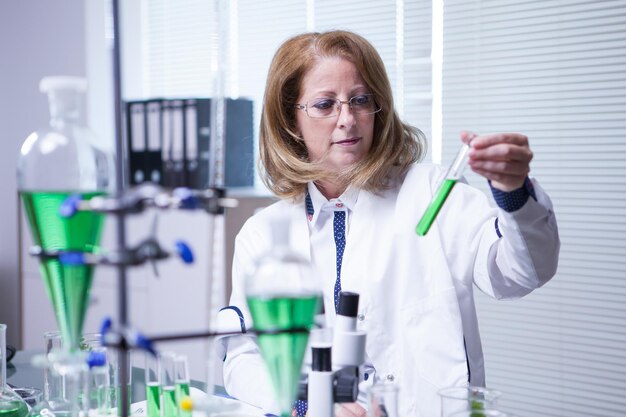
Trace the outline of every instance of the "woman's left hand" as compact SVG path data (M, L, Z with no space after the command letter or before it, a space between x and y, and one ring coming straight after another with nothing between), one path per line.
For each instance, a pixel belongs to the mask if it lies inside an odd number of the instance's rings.
M462 132L461 139L466 143L471 142L471 147L468 164L474 172L490 180L493 187L506 192L512 191L522 186L530 171L530 162L533 158L533 154L529 146L527 137L517 133L506 133L490 134L481 136L468 132Z

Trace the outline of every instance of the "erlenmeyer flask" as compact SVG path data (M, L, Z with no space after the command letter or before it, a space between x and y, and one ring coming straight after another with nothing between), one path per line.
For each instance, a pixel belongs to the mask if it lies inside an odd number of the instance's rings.
M24 400L8 386L6 379L6 330L7 326L4 324L0 324L0 417L23 417L27 415L29 411L28 406Z
M248 277L246 283L246 293L248 306L253 320L253 326L257 334L257 342L270 374L282 417L291 416L291 409L296 396L304 355L307 345L309 333L321 303L321 291L311 271L310 264L297 253L293 252L288 246L289 224L277 218L272 225L273 247L271 251L259 260L255 269Z
M18 161L18 187L28 220L33 241L45 251L69 251L92 252L97 251L103 225L104 215L92 212L81 211L69 218L60 217L59 211L61 204L71 195L79 195L83 200L107 193L112 173L112 158L98 146L93 135L80 121L80 108L81 98L86 89L86 80L75 77L45 77L40 84L40 90L48 94L50 111L50 125L33 133L23 143ZM93 267L86 265L70 266L61 264L57 258L43 256L40 261L40 268L48 295L52 303L65 348L70 352L78 350L92 279Z

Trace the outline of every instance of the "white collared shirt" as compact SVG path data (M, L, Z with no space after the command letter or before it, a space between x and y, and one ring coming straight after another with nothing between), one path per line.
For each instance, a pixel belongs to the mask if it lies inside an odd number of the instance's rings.
M334 287L336 279L336 263L332 260L336 260L336 247L334 238L333 225L334 214L337 210L346 212L345 227L346 248L348 246L350 226L354 208L358 200L359 190L354 188L348 188L340 197L327 200L313 183L309 183L308 190L312 205L313 213L308 222L308 226L310 238L310 259L315 275L321 280L320 284L323 289L325 311L334 311ZM327 315L327 326L332 323L334 315ZM342 289L348 289L342 281Z

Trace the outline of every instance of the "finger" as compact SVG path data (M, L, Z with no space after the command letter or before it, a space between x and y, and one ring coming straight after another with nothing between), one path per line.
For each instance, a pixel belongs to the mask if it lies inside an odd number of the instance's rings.
M356 403L340 403L335 409L335 417L366 417L366 411L363 407Z
M473 171L487 179L492 182L495 187L500 189L503 191L512 191L522 187L527 176L511 175L477 169Z
M502 161L494 160L472 160L467 163L474 170L479 170L501 174L506 175L520 176L521 175L526 176L530 171L530 165L525 161L518 161L506 160Z
M475 149L480 149L492 146L501 143L507 143L525 147L528 147L528 137L524 135L516 133L498 133L496 134L492 134L477 136L472 140L472 147Z
M465 144L469 144L477 135L476 133L469 131L462 131L460 137L461 135L461 139Z
M532 151L527 147L516 145L501 143L480 149L475 148L470 150L469 157L471 161L485 160L504 161L520 161L529 164L533 157Z

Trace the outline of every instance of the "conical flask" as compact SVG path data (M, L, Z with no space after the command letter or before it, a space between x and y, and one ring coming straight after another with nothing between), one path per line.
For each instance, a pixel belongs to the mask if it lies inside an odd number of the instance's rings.
M273 249L260 259L246 279L246 297L261 353L269 371L282 417L291 416L292 405L296 397L304 355L307 345L310 330L321 305L321 289L311 270L310 263L299 254L291 250L288 244L289 223L278 218L272 223Z
M8 386L6 378L6 330L7 326L4 324L0 324L0 417L25 417L29 412L28 406L24 400Z
M71 195L79 195L83 200L108 193L112 175L112 157L100 148L90 130L81 124L80 117L81 100L86 88L86 80L75 77L46 77L41 80L40 90L48 95L50 114L49 126L34 132L23 143L18 161L18 186L34 243L50 253L61 251L97 252L103 225L104 215L83 210L68 219L59 215L59 207ZM88 265L70 266L61 264L57 258L42 256L40 260L40 269L48 295L52 303L65 348L70 352L78 350L93 274L93 267Z

